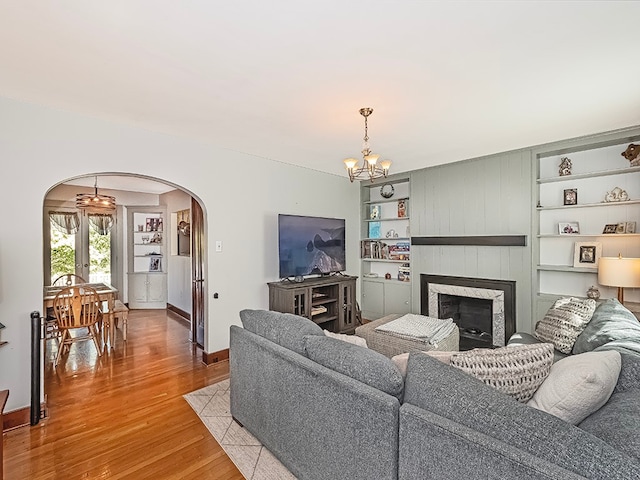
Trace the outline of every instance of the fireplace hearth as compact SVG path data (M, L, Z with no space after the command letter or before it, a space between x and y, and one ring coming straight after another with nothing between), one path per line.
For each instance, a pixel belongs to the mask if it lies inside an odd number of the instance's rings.
M441 318L452 318L460 329L460 350L466 350L474 348L490 348L504 346L507 340L515 331L515 281L421 274L421 314Z

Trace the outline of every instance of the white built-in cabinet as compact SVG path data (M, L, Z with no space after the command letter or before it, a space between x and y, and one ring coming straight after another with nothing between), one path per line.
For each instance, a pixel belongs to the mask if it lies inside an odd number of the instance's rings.
M386 179L374 182L361 182L361 189L361 282L362 289L361 306L363 317L372 320L392 313L399 314L411 312L410 223L410 182L408 177L402 178Z
M621 155L631 143L640 143L640 132L636 130L613 135L598 136L583 142L575 141L563 148L552 151L534 151L537 170L536 183L536 200L534 220L536 224L534 283L537 287L536 318L541 318L553 301L562 296L573 296L586 297L587 291L592 285L601 291L601 298L616 297L615 287L598 285L597 270L597 257L592 264L590 256L580 258L580 247L586 247L602 256L640 257L640 236L637 232L640 225L640 167L631 167L629 161ZM560 175L560 166L565 158L571 161L571 174ZM640 292L630 290L625 293L625 300L640 302ZM604 233L607 227L617 233Z
M129 308L136 309L165 309L167 304L166 243L166 211L161 207L129 207L128 222L128 289Z

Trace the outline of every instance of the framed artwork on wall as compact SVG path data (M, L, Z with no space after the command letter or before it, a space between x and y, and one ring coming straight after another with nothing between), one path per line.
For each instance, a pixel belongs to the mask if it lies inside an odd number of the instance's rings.
M599 242L576 242L574 249L574 267L597 269L599 260L602 254L602 244Z

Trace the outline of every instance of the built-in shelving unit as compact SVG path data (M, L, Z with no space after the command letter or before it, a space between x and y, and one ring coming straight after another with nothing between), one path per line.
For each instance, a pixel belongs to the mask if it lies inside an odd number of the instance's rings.
M636 233L640 223L640 167L630 167L629 161L620 154L632 143L640 143L640 128L624 132L602 135L581 141L566 142L568 146L550 151L534 150L536 165L534 220L534 255L533 282L536 287L537 297L535 316L539 319L557 297L570 295L584 297L591 286L598 286L602 298L616 297L615 288L597 284L597 267L599 256L640 257L640 233ZM565 157L571 161L570 174L560 175L560 165ZM631 302L640 301L640 292L628 289L624 296ZM626 192L618 201L612 201L611 194L615 189ZM608 231L613 230L618 233L605 233L606 225ZM570 233L564 228L568 223ZM598 252L593 259L590 254ZM584 258L582 252L588 253Z
M129 240L128 256L129 302L129 308L139 309L150 308L166 308L167 288L165 252L166 252L166 215L163 207L130 207L128 220Z
M410 181L408 177L395 177L378 181L361 183L361 255L362 287L361 307L364 317L372 320L391 313L399 314L411 312L411 247L410 218Z

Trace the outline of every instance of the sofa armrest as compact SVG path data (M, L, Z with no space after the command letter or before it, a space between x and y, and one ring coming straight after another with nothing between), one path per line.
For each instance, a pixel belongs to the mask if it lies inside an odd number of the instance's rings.
M583 477L552 463L453 421L437 415L405 402L400 409L399 478L407 480L421 478L455 479L476 478L503 480L508 479L527 480L550 479L577 480Z

